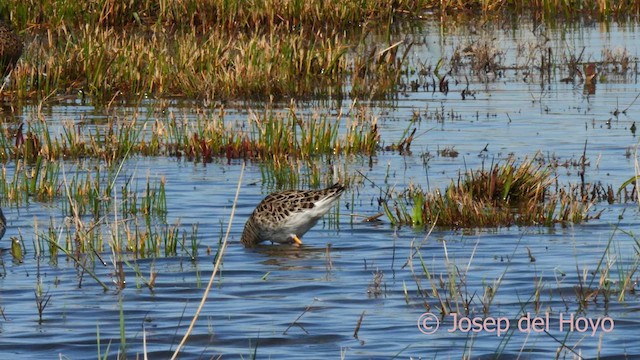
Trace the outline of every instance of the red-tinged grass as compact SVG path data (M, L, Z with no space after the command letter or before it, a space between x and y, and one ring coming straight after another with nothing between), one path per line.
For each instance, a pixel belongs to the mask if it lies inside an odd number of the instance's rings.
M378 150L380 137L376 117L367 111L356 111L348 117L318 113L300 116L293 107L288 113L279 113L269 109L250 115L245 123L225 121L224 115L199 115L196 120L178 119L172 114L154 121L140 122L136 115L118 119L112 118L103 126L89 126L68 122L63 127L60 134L53 134L44 120L39 119L13 127L6 127L0 133L0 162L23 160L27 163L37 165L39 161L57 161L61 159L97 159L111 165L130 155L183 157L191 161L211 162L214 158L238 159L256 159L274 161L283 161L287 159L302 159L322 155L357 154L372 155Z

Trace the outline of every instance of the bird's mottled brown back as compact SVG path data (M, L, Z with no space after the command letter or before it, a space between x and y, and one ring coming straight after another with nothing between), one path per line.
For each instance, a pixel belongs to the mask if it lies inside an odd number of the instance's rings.
M0 71L3 77L7 75L13 68L22 54L23 50L23 42L6 23L0 21Z
M246 223L241 242L246 246L253 246L265 240L277 241L282 239L268 238L274 234L283 235L281 231L292 226L298 229L302 236L309 226L313 226L320 216L324 215L330 205L343 193L345 188L338 183L328 188L320 190L308 190L304 191L296 190L277 192L269 195L260 202ZM310 213L309 217L303 221L308 225L300 224L293 226L292 221L300 213ZM322 204L320 209L316 209L317 204Z
M301 191L291 190L274 193L269 195L259 204L254 212L254 216L258 222L273 225L284 220L292 212L304 211L306 209L313 209L314 203L324 198L340 197L345 188L337 183L331 187L320 190L311 190Z

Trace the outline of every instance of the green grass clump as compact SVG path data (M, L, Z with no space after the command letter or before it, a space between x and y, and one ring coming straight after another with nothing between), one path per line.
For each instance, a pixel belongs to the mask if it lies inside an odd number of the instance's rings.
M415 186L409 187L391 206L388 202L384 204L387 215L394 224L409 224L419 226L427 224L455 228L492 227L519 225L551 225L557 223L579 223L590 218L587 213L592 203L575 192L562 189L556 192L552 191L555 180L549 168L543 167L528 160L516 165L515 160L511 159L501 165L497 164L490 168L466 173L453 182L442 193L438 190L428 193Z

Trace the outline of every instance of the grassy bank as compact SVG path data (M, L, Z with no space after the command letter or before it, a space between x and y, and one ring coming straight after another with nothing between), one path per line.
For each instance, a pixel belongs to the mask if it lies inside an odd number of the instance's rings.
M640 5L632 2L593 1L582 2L420 1L395 1L391 7L388 2L379 0L330 2L318 1L274 1L258 2L226 1L132 2L110 1L26 1L11 0L0 4L0 15L12 23L27 45L21 61L12 75L14 80L9 93L12 98L43 98L53 95L108 101L115 97L131 98L154 97L184 97L206 99L252 99L322 97L341 98L346 95L362 98L381 98L396 93L401 74L407 71L407 55L412 43L390 41L394 25L403 20L419 19L434 15L494 16L498 11L509 14L528 12L539 18L555 19L587 14L601 18L613 16L639 14ZM376 33L375 45L368 38Z
M43 97L53 94L79 95L106 101L114 97L185 97L205 99L236 98L267 99L274 97L342 96L346 79L354 75L362 83L353 95L381 95L396 82L402 62L400 58L406 46L388 44L378 47L364 45L364 39L368 32L393 22L400 17L416 17L427 7L422 1L396 1L393 8L383 1L356 2L290 1L269 1L262 3L224 2L137 2L133 4L118 2L60 2L9 1L1 11L9 16L27 43L23 59L14 73L15 83L13 89L17 98Z

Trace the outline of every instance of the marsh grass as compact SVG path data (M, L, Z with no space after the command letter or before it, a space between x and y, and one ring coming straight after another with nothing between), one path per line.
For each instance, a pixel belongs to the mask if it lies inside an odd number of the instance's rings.
M409 10L422 10L429 3L425 1L398 1L393 8L387 2L379 0L369 0L364 3L350 0L339 3L328 3L320 0L302 1L269 1L247 4L236 1L221 1L217 0L205 2L194 0L189 0L178 3L172 2L157 2L146 0L130 4L125 4L115 1L109 1L103 4L90 2L69 4L61 1L49 1L41 2L30 0L24 1L10 0L6 6L13 14L15 18L25 22L37 23L41 22L52 25L66 23L76 26L88 24L94 27L125 27L161 24L176 27L185 27L190 26L203 31L219 27L229 31L267 31L281 26L311 29L324 29L334 27L344 29L353 27L355 22L365 19L386 19L390 16L399 15ZM46 11L39 11L43 5ZM81 20L77 14L84 14Z
M66 216L85 216L91 214L94 222L89 228L96 226L104 214L108 212L114 200L112 185L116 179L117 173L111 170L109 166L99 161L77 161L68 176L61 171L65 163L58 161L51 161L38 157L34 165L24 165L24 161L18 159L11 179L7 178L7 169L3 168L2 175L4 182L2 193L4 199L14 204L28 203L32 201L43 202L61 201L62 214ZM119 203L119 209L123 216L136 216L153 217L163 221L167 212L167 203L165 189L166 179L147 177L142 190L137 188L140 182L131 175L120 183L122 199ZM66 228L68 239L74 238Z
M36 306L38 313L38 324L42 324L43 320L44 312L51 299L51 296L48 291L44 292L40 284L39 284L34 291L35 297Z
M547 0L531 2L527 1L513 1L506 3L501 1L459 0L436 1L432 0L412 1L397 1L392 8L386 1L372 0L361 2L348 0L336 3L318 0L304 1L269 1L247 4L236 1L222 1L218 0L205 2L190 0L179 2L162 1L158 3L146 0L128 4L112 1L101 3L88 2L72 3L61 1L9 0L2 9L23 23L78 26L88 24L92 27L130 27L160 24L174 27L191 26L201 31L219 27L223 29L248 32L257 29L269 30L282 26L319 30L330 28L347 29L364 20L377 20L390 22L403 15L415 16L428 9L442 13L489 12L493 14L497 11L512 12L529 11L538 16L573 16L583 14L604 16L638 14L640 7L636 2L607 0L572 1ZM80 19L76 14L84 14Z
M62 223L57 224L52 217L44 232L40 232L37 219L34 225L36 256L39 260L45 254L41 251L48 249L47 254L51 263L56 264L61 253L76 265L79 281L78 286L82 286L83 278L88 275L107 291L110 287L99 278L94 271L96 264L108 265L99 253L111 252L114 266L113 282L118 289L122 289L126 283L126 266L133 268L137 283L145 283L149 288L153 288L157 275L151 267L148 278L143 275L144 269L140 269L134 260L141 258L167 256L176 256L180 250L191 247L190 258L194 258L197 245L197 226L193 226L191 235L185 230L180 237L179 224L171 225L166 224L166 197L164 193L165 180L161 177L154 186L151 178L147 176L144 189L139 191L130 190L137 182L133 176L126 177L122 183L122 192L127 197L118 202L117 191L111 196L104 196L105 192L119 182L120 170L108 171L109 177L94 176L91 172L82 171L100 198L99 210L88 218L83 211L83 196L77 196L76 177L68 179L63 167L59 186L64 192L66 208L68 214ZM187 238L192 243L187 245Z
M453 312L459 314L468 315L475 311L473 306L478 305L478 300L477 291L470 289L466 279L475 251L469 259L466 268L462 268L457 265L454 259L450 259L447 252L446 245L443 243L444 248L446 272L438 274L429 269L421 255L419 247L416 247L411 257L407 262L413 275L417 286L418 292L422 297L427 310L431 312L431 305L428 306L427 297L435 299L437 308L442 318ZM491 284L483 284L483 296L480 303L485 315L490 314L490 305L499 287L502 277L500 277ZM421 273L415 271L413 263L413 258L416 254L421 272ZM428 290L421 284L424 277L428 282Z
M506 3L501 1L492 1L470 0L463 1L451 0L444 0L446 1L430 2L434 6L439 6L440 10L446 13L454 14L463 10L472 10L481 11L486 14L491 14L499 11L514 12L531 12L538 18L573 18L580 15L590 15L602 17L617 15L623 17L627 14L637 14L640 10L640 6L636 3L631 1L597 0L588 1L570 0L566 1L554 0L526 1L511 1Z
M319 110L311 114L299 114L294 103L288 112L278 112L268 108L258 113L251 113L246 123L226 121L223 114L199 115L195 120L177 119L175 114L143 122L138 120L136 114L125 117L110 117L103 126L91 126L66 122L57 134L48 128L43 116L18 126L18 130L5 127L0 138L0 144L7 147L0 150L0 162L23 160L29 167L30 174L24 174L29 194L36 194L43 199L54 197L60 192L54 182L59 176L59 159L76 160L95 159L100 160L109 168L127 156L173 156L191 161L210 162L217 158L225 159L254 159L273 162L278 165L290 159L295 163L299 159L307 159L324 155L350 155L354 154L373 155L379 148L380 135L376 116L366 109L356 107L348 116L332 115ZM88 180L78 179L86 184L77 195L82 196L95 192ZM166 204L160 203L143 205L163 208ZM7 193L15 189L9 186L4 188ZM19 170L24 165L18 162Z
M377 149L380 138L377 125L377 118L365 110L354 111L352 115L344 119L341 112L334 117L324 113L316 113L308 115L298 115L294 106L288 114L280 114L268 110L259 115L250 116L249 121L251 147L253 155L261 159L281 159L289 157L309 158L315 155L325 154L327 155L358 154L373 155ZM342 126L347 130L342 135L338 132Z
M193 98L249 98L325 96L342 96L346 77L352 74L352 69L368 69L367 83L383 94L394 88L399 67L388 71L385 65L401 63L392 51L384 51L376 58L355 50L369 28L385 26L402 17L417 17L425 8L425 1L397 1L392 8L385 1L371 0L364 3L353 1L335 3L319 1L273 1L250 3L214 1L206 3L190 0L182 3L167 2L159 6L146 1L128 5L110 2L102 7L90 2L69 4L59 1L41 3L10 1L6 7L21 29L28 27L34 39L28 43L22 63L14 70L16 96L21 98L44 97L55 94L90 98L103 101L116 97L140 98L147 95L158 97L185 96ZM364 87L358 94L370 94ZM83 14L82 21L72 14ZM33 11L45 7L46 11Z
M548 84L557 81L574 84L576 88L581 87L586 94L595 92L595 84L599 82L604 83L631 79L634 75L633 68L638 67L638 58L631 55L628 49L614 49L606 48L599 54L586 54L584 50L577 52L573 49L554 46L549 44L547 34L542 33L534 40L520 42L515 49L504 48L500 42L485 36L473 36L468 40L458 43L450 56L437 59L420 59L416 54L411 54L405 63L396 87L400 93L405 94L409 91L414 92L438 92L446 94L450 91L458 91L463 100L476 97L476 93L470 86L470 78L473 82L490 83L512 76L519 77L521 73L523 81L530 83ZM442 122L445 118L457 119L452 110L451 114L444 114L440 112L432 112L424 117ZM617 116L628 109L622 111L614 108L611 113ZM465 23L464 17L460 22Z
M416 186L411 186L402 194L395 197L392 202L388 200L383 204L386 213L392 223L419 226L434 223L438 226L454 228L485 227L495 227L517 225L541 225L550 226L557 223L579 223L598 216L588 214L592 202L587 195L583 196L577 187L554 189L555 179L550 169L527 159L518 165L513 158L502 163L493 165L488 169L467 172L454 181L443 191L426 192Z
M54 161L63 158L69 159L98 158L110 164L122 159L135 146L140 146L141 138L140 133L144 128L138 125L134 118L127 122L120 123L114 120L103 127L95 127L85 132L83 127L70 122L65 122L61 133L55 134L49 129L46 120L43 115L39 115L38 119L21 124L15 130L4 126L2 133L3 139L0 143L7 147L2 149L0 161L4 162L17 159L23 159L29 164L40 166L43 160ZM142 152L139 148L135 152Z
M640 6L631 2L616 2L612 0L523 2L469 1L396 0L392 6L381 0L329 2L320 1L272 0L263 2L215 1L204 2L193 0L155 3L144 1L126 4L115 1L97 2L34 1L9 0L1 10L9 16L28 40L23 58L14 71L11 93L14 98L31 98L66 97L95 100L100 103L116 98L183 97L206 99L248 99L330 97L384 98L393 96L401 81L401 75L409 70L408 61L411 43L388 41L401 19L422 19L426 11L435 11L446 18L448 14L472 16L480 12L490 18L499 10L506 14L529 12L537 19L555 20L559 14L566 18L596 14L603 19L640 13ZM471 66L477 72L498 70L503 67L491 44L476 47ZM448 72L444 71L432 79L432 89L448 92ZM369 38L370 33L386 34L387 43L372 45ZM617 54L604 54L607 59L614 59Z
M614 300L624 302L627 294L635 294L637 290L637 277L633 280L640 264L640 251L640 241L637 236L630 231L620 229L620 220L615 226L603 250L602 255L597 263L591 266L585 265L581 267L576 264L576 276L579 283L574 287L576 298L582 309L586 309L592 302L595 306L600 302L607 305ZM620 239L615 237L618 232L628 236L635 244L635 254L625 254L621 249Z
M538 274L536 269L532 277L533 285L530 292L519 293L515 311L510 320L512 324L531 311L535 314L546 314L559 312L570 313L580 316L596 316L602 313L607 314L612 303L624 304L628 294L636 294L637 280L636 272L640 263L638 252L625 254L621 249L628 247L629 243L624 237L616 236L619 231L631 237L636 245L636 251L640 246L640 242L633 233L619 229L620 222L614 227L609 239L602 249L600 258L586 262L579 256L575 254L575 273L558 272L558 268L571 268L570 264L559 265L553 276ZM412 244L412 252L404 266L408 265L415 282L415 293L403 283L403 291L407 305L411 307L416 300L426 311L439 314L442 319L453 313L466 317L474 317L481 313L484 317L496 316L496 311L503 316L509 312L502 306L496 309L494 303L500 303L505 290L501 290L502 283L510 280L510 268L516 258L532 258L531 250L526 247L520 247L521 239L516 243L511 254L507 258L503 271L494 278L483 280L480 284L468 282L468 275L473 267L474 257L480 241L476 243L468 259L457 259L450 255L447 241L437 241L442 245L443 261L437 261L430 265L425 262L421 253L421 248L429 238L429 233L420 244ZM565 332L564 336L557 337L550 333L544 333L558 343L558 353L580 358L580 344L584 339L581 335L575 340L570 332ZM494 353L497 357L504 352L511 341L518 341L511 337L517 332L516 327L511 326L502 338ZM465 346L465 356L471 357L475 336L470 336ZM565 290L573 287L575 297ZM523 346L519 350L524 353L529 351Z
M389 94L389 89L396 89L396 85L400 83L401 75L407 72L406 63L411 47L412 49L413 43L404 44L404 41L400 41L379 50L375 45L370 49L364 47L360 56L356 56L353 65L353 72L351 75L351 91L350 95L353 97L367 97L371 99L383 98Z

